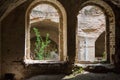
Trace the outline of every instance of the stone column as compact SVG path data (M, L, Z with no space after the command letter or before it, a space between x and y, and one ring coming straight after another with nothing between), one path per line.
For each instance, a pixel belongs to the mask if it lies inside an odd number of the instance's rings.
M79 37L79 41L80 40L78 44L79 44L78 55L78 60L81 61L94 61L95 59L95 38L89 37Z
M86 61L95 61L95 38L90 37L86 37L85 40L86 44L85 49L86 47Z

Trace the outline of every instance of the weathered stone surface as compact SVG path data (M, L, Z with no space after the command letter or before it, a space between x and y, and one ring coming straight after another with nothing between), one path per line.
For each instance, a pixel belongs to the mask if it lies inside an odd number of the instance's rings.
M39 65L29 65L28 67L24 67L27 66L23 64L24 55L25 47L25 15L26 9L28 6L33 0L17 0L17 3L12 3L15 1L13 0L0 0L0 19L2 27L2 75L3 77L5 73L14 73L17 80L23 79L24 80L25 78L40 74L46 73L50 72L48 73L70 73L72 68L72 64L74 63L76 50L76 42L75 38L76 34L77 19L77 15L80 9L80 5L81 5L87 0L59 0L62 4L64 7L67 13L67 34L68 42L67 40L68 52L68 57L69 63L65 64L56 65L52 66L48 64L43 65L45 66ZM109 1L107 0L103 0L108 3L109 6L111 6L115 14L115 22L116 20L115 28L116 34L115 32L116 45L111 47L115 47L117 58L116 63L118 68L119 62L120 44L120 22L120 12L119 10L120 8L116 6ZM13 4L12 9L9 5ZM24 2L25 1L27 1L23 4L20 4ZM90 31L88 30L90 33L91 31L90 29ZM110 33L112 32L107 32ZM115 40L110 40L113 41ZM111 16L110 14L109 16ZM112 21L111 19L110 21ZM92 31L94 31L93 29ZM109 45L108 47L110 47Z

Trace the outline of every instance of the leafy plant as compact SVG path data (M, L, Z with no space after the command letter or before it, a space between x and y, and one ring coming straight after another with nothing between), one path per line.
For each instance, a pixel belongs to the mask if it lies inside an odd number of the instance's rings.
M34 31L36 36L35 49L34 50L36 54L36 59L42 60L46 58L48 56L50 55L45 51L45 50L50 43L51 41L49 39L49 34L47 32L46 38L47 39L43 40L40 34L40 33L37 28L33 28L33 32ZM48 54L48 55L47 56L47 54Z
M72 71L73 71L73 75L76 75L83 72L84 71L83 68L76 65L75 65Z

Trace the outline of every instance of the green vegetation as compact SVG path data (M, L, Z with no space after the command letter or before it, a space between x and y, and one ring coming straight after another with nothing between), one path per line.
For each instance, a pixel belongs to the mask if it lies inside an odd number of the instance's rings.
M35 47L34 52L35 50L36 59L40 60L44 60L50 56L49 52L48 52L45 50L50 43L51 41L49 39L49 34L47 32L46 38L47 39L43 40L40 34L40 33L37 28L33 28L34 33L35 31L36 38Z
M76 66L75 65L73 69L72 72L73 70L73 75L76 75L82 73L84 71L82 67Z
M104 52L102 56L104 60L106 57L106 53Z
M83 67L75 65L74 66L72 70L72 74L68 75L63 78L66 80L78 80L80 79L76 79L76 75L77 76L84 72L84 71Z

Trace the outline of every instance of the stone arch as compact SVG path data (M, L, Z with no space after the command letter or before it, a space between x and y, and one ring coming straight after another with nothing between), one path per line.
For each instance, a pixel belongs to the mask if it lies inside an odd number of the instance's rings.
M80 6L79 11L84 7L90 5L94 5L100 7L104 13L106 17L106 36L105 34L106 38L106 45L105 48L106 46L107 57L107 61L112 63L113 62L112 57L113 54L114 56L115 52L115 17L114 13L112 9L106 2L99 0L89 0L87 1Z
M30 32L29 34L30 29L28 28L30 28L29 21L29 16L32 9L36 6L40 4L48 4L54 7L58 12L60 17L59 32L59 47L60 61L66 61L67 53L67 23L66 25L67 21L66 19L67 15L66 17L66 12L63 6L56 0L36 0L32 2L29 6L26 12L25 17L25 55L24 60L26 64L30 64L30 61L28 60L31 60L29 56L30 56L29 52L30 54Z
M17 0L16 2L12 3L9 4L9 8L7 8L3 15L0 17L0 22L12 11L17 7L27 1L28 0Z

